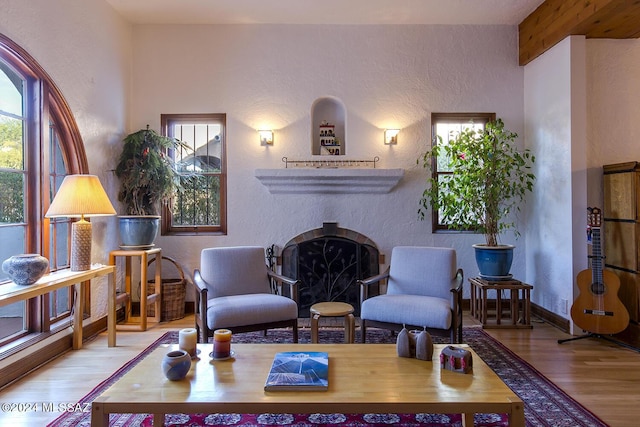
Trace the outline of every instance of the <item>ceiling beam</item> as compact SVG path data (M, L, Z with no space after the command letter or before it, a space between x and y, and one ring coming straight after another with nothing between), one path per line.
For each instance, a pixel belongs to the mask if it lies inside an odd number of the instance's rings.
M588 38L608 38L617 39L636 38L640 37L640 0L547 0L519 24L519 63L522 67L549 49L569 35L584 35Z

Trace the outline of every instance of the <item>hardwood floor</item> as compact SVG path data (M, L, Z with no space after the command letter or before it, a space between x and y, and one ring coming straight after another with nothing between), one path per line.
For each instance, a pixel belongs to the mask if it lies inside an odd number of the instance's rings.
M637 426L640 419L640 354L603 340L589 339L558 344L556 340L569 337L560 330L534 319L534 328L530 330L486 330L611 426ZM155 326L145 332L117 332L117 348L108 348L106 332L88 341L81 350L68 352L22 379L0 391L0 403L40 404L37 410L6 412L0 409L0 426L43 426L60 415L59 405L73 404L89 392L98 384L168 330L174 330L193 326L193 315L184 319ZM42 410L42 403L53 403L56 410L51 412ZM465 316L465 325L478 324L471 316Z

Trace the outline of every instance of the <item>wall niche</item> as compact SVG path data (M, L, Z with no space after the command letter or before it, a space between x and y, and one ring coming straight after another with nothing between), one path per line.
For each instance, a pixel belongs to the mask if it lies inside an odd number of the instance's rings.
M346 151L346 110L342 101L334 97L322 97L315 100L311 108L312 130L311 128L312 155L321 155L334 156L345 155Z

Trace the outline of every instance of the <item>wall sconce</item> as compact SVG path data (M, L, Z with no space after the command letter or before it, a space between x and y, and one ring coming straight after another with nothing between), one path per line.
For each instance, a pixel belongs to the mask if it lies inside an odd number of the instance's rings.
M264 146L267 145L273 145L273 139L274 139L272 130L260 130L258 131L260 140L260 144Z
M387 145L393 145L397 144L397 142L398 134L400 130L398 129L386 129L384 133L384 144Z

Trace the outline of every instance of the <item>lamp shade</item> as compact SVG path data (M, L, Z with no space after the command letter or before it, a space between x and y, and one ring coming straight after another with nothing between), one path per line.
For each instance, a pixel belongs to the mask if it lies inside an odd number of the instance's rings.
M68 175L64 179L49 208L45 216L48 217L82 217L115 215L116 212L109 199L97 176L93 175Z

